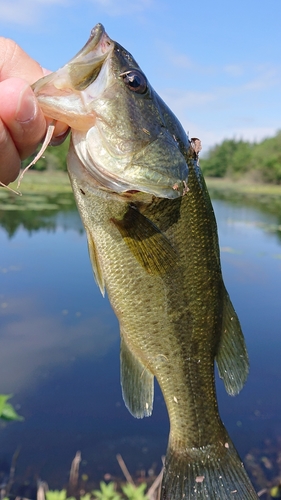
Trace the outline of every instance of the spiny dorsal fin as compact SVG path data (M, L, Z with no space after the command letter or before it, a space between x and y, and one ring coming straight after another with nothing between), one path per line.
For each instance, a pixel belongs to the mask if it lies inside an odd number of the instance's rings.
M112 219L112 221L116 226L122 235L125 242L137 260L146 270L149 274L165 274L166 271L175 267L178 256L177 252L168 239L158 228L153 222L142 214L133 206L129 206L128 210L122 220Z
M143 418L152 414L154 394L154 378L152 374L137 358L128 347L121 333L121 348L120 352L121 370L121 382L123 398L126 406L132 415L137 418Z
M223 379L226 390L230 395L237 395L243 387L248 375L249 369L249 363L247 351L243 334L241 328L239 320L228 295L227 291L225 289L223 308L222 333L216 359L220 378Z

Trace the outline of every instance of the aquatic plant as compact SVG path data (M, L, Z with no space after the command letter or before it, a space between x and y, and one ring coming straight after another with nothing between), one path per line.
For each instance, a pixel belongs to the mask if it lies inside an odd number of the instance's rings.
M147 487L146 483L142 483L142 484L138 486L128 483L122 486L122 490L124 495L116 491L116 486L114 482L109 482L108 484L101 480L99 490L94 490L90 493L80 496L80 500L88 500L92 499L99 500L121 500L125 498L127 500L148 500L148 497L144 494ZM47 500L75 500L75 497L67 497L67 492L64 488L63 490L46 491L45 496Z
M281 486L279 485L280 486L275 486L270 489L270 494L271 498L281 498Z
M12 397L12 395L6 395L0 394L0 419L7 421L10 421L23 420L23 417L21 417L10 403L6 403L8 402L6 401Z
M123 493L125 494L128 499L133 500L148 500L148 496L145 495L146 486L146 482L141 484L137 487L131 484L132 483L126 483L122 488Z
M46 491L45 496L46 499L49 500L66 500L67 496L67 493L65 489L61 490L52 490ZM67 500L71 500L75 497L71 497Z
M115 486L114 482L111 482L107 484L101 480L100 485L100 490L95 490L94 489L93 494L96 499L105 500L121 500L121 495L115 490Z

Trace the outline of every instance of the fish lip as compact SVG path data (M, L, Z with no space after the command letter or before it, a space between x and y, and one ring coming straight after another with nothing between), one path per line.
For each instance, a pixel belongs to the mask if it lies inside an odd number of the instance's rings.
M70 90L77 91L81 91L86 89L97 77L101 67L108 55L114 49L114 43L107 34L103 25L99 22L91 31L90 36L88 40L81 50L60 69L43 77L35 82L31 87L34 91L36 96L40 98L40 94L46 91L48 96L49 92L46 87L51 84L54 88L51 95L59 95L59 91L66 90L68 93Z
M99 22L91 31L90 37L84 46L68 63L68 76L70 80L72 88L79 91L85 90L89 85L95 81L103 64L109 53L109 52L113 50L114 44L105 31L104 26Z
M91 31L89 39L79 52L68 62L70 62L74 61L82 55L84 57L85 54L89 53L89 51L96 47L99 43L101 39L103 34L106 34L104 26L100 23L97 23Z
M32 86L34 93L45 116L65 123L69 126L74 129L86 131L95 123L96 116L94 111L89 112L88 105L83 96L83 91L88 88L91 84L97 80L103 65L114 49L115 42L109 38L102 24L98 23L92 30L89 39L81 50L68 62L64 66L36 81Z

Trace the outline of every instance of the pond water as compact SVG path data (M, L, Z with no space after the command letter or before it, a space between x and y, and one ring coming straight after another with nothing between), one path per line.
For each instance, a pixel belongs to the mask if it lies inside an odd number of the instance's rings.
M0 213L0 323L0 393L13 394L12 402L25 421L0 425L0 463L10 463L13 453L20 446L20 453L17 463L17 474L37 476L49 482L50 488L60 488L67 480L71 462L77 450L82 452L81 472L87 474L90 480L101 479L105 473L120 474L115 455L120 452L132 473L141 468L149 469L155 463L160 470L161 456L165 453L169 427L167 414L160 390L156 388L155 408L152 417L141 420L133 419L123 404L119 379L119 339L118 324L107 299L102 297L94 281L87 250L86 239L77 211L67 201L63 210L46 211L46 205L39 214L30 206L29 218L24 211L11 210ZM281 229L277 216L245 206L213 199L219 230L222 264L225 282L243 327L250 357L251 369L247 383L240 395L234 398L227 396L221 382L217 383L220 414L242 458L266 439L278 440L281 435L281 366L280 362L281 340Z

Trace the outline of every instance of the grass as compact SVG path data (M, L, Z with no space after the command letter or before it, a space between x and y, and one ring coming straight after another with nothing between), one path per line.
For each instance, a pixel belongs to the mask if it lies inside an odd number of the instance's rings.
M47 213L63 210L67 210L75 205L74 198L70 182L67 173L59 171L48 171L42 172L32 171L28 171L22 180L20 187L17 189L17 181L10 184L9 188L21 193L18 195L3 187L0 190L0 211L10 212L19 211L32 213L38 212Z
M70 183L67 173L58 170L40 172L31 170L26 173L21 182L19 189L17 187L17 181L9 185L13 189L18 190L24 195L28 193L44 194L71 193L72 189Z
M224 178L214 178L206 177L206 184L211 193L214 190L226 193L226 192L240 194L256 196L262 195L275 196L281 196L281 185L268 184L264 184L252 182L248 179L244 180L234 181L230 179Z

